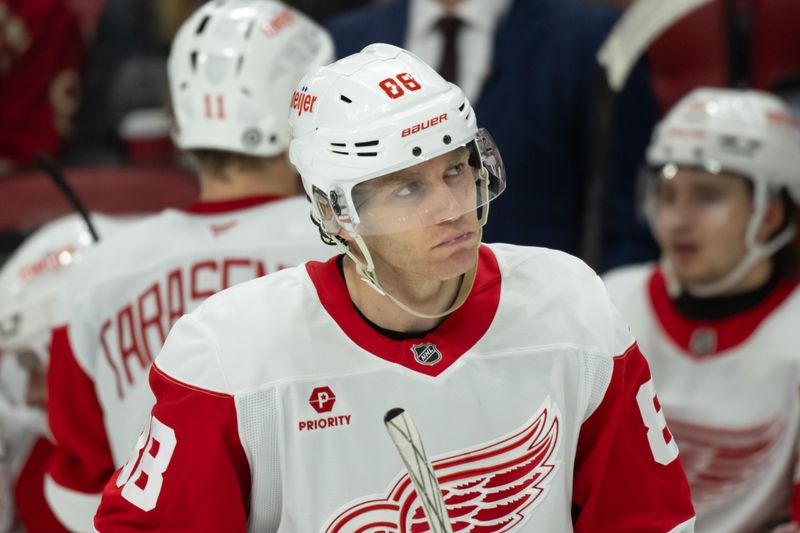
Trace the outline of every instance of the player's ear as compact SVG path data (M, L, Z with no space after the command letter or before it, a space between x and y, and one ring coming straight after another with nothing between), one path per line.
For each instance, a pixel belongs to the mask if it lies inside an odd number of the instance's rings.
M777 195L774 199L770 201L764 213L761 227L758 236L759 242L766 242L783 226L786 215L786 207L782 195Z

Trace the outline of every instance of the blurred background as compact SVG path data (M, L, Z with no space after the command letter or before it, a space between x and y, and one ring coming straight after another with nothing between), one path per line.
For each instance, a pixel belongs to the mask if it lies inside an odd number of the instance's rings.
M508 188L492 205L483 240L555 248L578 256L601 273L616 267L655 259L659 253L640 208L640 176L653 128L673 104L698 86L752 88L774 92L800 110L800 0L287 0L328 29L340 58L378 41L410 49L465 91L482 126L493 134L508 173ZM0 339L18 334L20 291L13 292L41 273L56 272L72 262L76 248L65 248L54 235L82 223L76 216L20 249L22 242L40 227L75 211L53 176L62 175L95 220L105 215L136 215L189 206L198 197L198 182L190 161L172 145L166 61L175 31L204 0L0 0L0 275L0 312ZM48 531L43 502L17 497L16 519L11 511L12 480L18 477L18 494L39 494L49 451L44 423L46 346L39 359L24 350L16 359L0 348L0 426L0 531ZM29 289L31 315L42 316L64 287L55 280L41 294ZM24 428L37 445L11 441L10 421ZM275 18L259 30L268 36L287 20ZM207 102L206 117L213 117Z
M753 87L777 92L797 103L800 83L800 41L793 33L800 24L800 3L796 0L713 0L699 3L656 31L642 50L628 49L635 62L619 92L612 91L596 56L631 0L298 0L289 2L331 29L340 56L378 40L408 47L464 88L476 108L479 124L489 128L497 140L509 171L509 189L493 208L485 240L556 247L580 256L599 270L656 257L656 249L636 207L636 177L653 125L672 104L697 85ZM36 227L73 210L36 161L42 155L56 162L90 211L112 214L151 212L188 205L196 195L195 177L171 144L166 82L166 59L172 37L182 21L203 2L195 0L0 0L0 264ZM473 14L479 22L460 20L424 25L426 4L466 4L462 11ZM653 6L651 21L664 16L654 2L637 2ZM670 0L670 4L693 4L683 0Z

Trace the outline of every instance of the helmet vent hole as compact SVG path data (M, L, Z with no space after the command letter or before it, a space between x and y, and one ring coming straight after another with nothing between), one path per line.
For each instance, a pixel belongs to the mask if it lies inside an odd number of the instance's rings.
M372 141L358 142L354 143L355 148L356 147L363 147L376 146L380 143L379 142L378 140L370 140Z
M464 120L469 120L471 113L471 111L468 111L464 118L466 119Z
M185 90L188 86L188 82L185 82L185 81L180 84L180 88L181 90Z
M464 102L464 104L463 102L459 108L459 112L463 112L464 108L465 108L466 102Z
M352 100L344 95L340 95L340 99L345 102L348 103L352 103Z
M343 155L349 155L349 152L340 151L334 150L332 150L333 153Z
M450 135L445 135L443 138L443 143L447 145L449 145L450 144L452 140Z
M198 54L196 50L191 52L190 57L190 61L192 72L196 72L197 68L197 58Z
M421 148L419 147L414 147L412 150L412 154L415 156L420 156L422 152Z
M363 157L373 157L377 156L377 152L358 152L357 155Z
M201 21L196 30L196 35L198 35L202 34L206 27L210 19L210 16L205 16Z
M240 92L246 96L250 97L252 95L250 91L247 87L241 87Z
M331 146L340 147L344 147L347 145L344 143L331 143L330 142Z
M251 20L246 30L244 35L244 39L247 40L249 39L252 32L254 26L255 20Z
M276 134L272 134L269 139L270 143L274 143L273 144L277 142L278 138Z

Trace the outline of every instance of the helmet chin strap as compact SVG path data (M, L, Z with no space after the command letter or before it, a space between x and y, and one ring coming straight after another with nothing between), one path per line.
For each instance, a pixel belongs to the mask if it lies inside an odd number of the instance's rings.
M473 285L477 269L477 263L460 277L458 291L452 304L446 309L439 313L430 314L415 310L401 301L386 290L378 279L370 253L362 238L356 234L355 240L365 259L364 261L358 259L352 252L348 252L348 256L354 260L357 272L361 279L365 282L375 291L388 298L396 305L404 311L416 317L426 319L435 319L445 317L461 307L466 300Z
M454 301L448 308L440 313L429 314L418 311L405 304L387 291L378 280L371 255L362 238L356 234L354 240L363 255L363 259L354 254L340 238L335 239L338 248L354 262L357 274L372 289L382 296L389 298L392 302L404 311L418 318L429 319L441 318L450 314L459 308L466 301L475 279L477 268L477 264L462 275L459 284L458 292Z
M787 244L791 242L794 237L795 231L793 226L789 226L765 245L748 246L748 251L739 263L727 274L717 281L704 284L686 285L686 291L690 294L697 297L710 297L719 295L730 289L743 280L757 262L762 259L771 256Z
M745 255L735 267L720 279L709 283L688 285L683 288L692 296L704 298L720 295L732 288L742 281L758 261L764 258L770 257L793 240L795 233L795 225L790 225L764 245L758 243L757 234L763 222L763 216L767 208L768 200L768 192L765 187L757 187L754 192L755 196L755 208L748 226L745 239L747 251ZM680 294L682 287L669 260L665 258L662 261L662 268L667 280L668 293L674 298Z

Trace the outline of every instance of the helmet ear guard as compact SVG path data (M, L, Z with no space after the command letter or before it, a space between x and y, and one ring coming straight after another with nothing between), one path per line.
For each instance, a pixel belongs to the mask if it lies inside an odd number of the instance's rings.
M332 236L338 235L342 229L336 220L336 212L327 194L318 188L313 186L311 199L312 207L312 215L322 230Z

